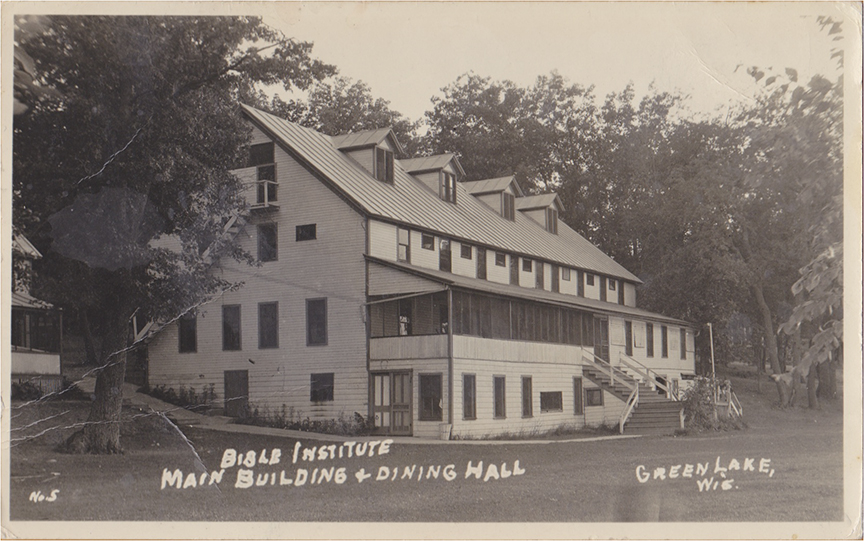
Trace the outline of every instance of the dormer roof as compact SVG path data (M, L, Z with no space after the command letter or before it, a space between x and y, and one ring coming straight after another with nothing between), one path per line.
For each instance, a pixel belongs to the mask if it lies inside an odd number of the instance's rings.
M462 183L466 190L472 195L480 195L492 193L498 193L502 192L512 185L515 193L517 197L522 197L523 193L514 176L509 176L483 180L466 182Z
M392 128L383 128L353 132L332 137L332 142L335 147L342 151L377 146L386 140L388 140L399 155L405 151L393 132Z
M17 233L13 233L12 247L14 252L31 259L38 259L42 257L42 254L22 235Z
M555 193L550 193L546 194L541 194L516 198L516 210L530 210L550 207L554 206L559 212L563 211L563 204L559 196Z
M465 172L455 155L451 153L414 158L399 160L399 163L405 171L411 174L441 170L449 164L452 163L460 178L465 177Z

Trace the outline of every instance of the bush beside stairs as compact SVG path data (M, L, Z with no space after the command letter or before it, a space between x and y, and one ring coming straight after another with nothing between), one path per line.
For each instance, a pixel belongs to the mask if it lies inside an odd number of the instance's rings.
M639 399L638 403L624 427L625 433L642 434L670 434L681 428L681 412L684 408L683 403L669 399L644 382L639 382ZM603 389L626 403L632 391L621 379L625 378L632 384L635 379L616 369L614 384L609 375L598 368L590 366L583 366L583 375Z

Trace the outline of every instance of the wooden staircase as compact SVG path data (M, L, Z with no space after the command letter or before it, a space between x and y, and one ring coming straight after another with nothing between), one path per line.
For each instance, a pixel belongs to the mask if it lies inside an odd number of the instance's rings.
M670 434L683 426L683 404L666 396L669 392L665 384L652 375L651 371L634 360L622 360L622 365L626 365L643 377L638 379L619 367L615 367L592 355L586 354L584 358L587 362L583 367L583 376L628 405L619 420L619 430L623 433L626 424L629 433L652 434Z

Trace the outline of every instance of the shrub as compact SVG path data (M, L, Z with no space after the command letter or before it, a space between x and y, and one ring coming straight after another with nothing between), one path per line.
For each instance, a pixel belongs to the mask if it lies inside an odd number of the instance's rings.
M693 383L683 394L682 401L684 405L685 421L685 426L689 431L720 430L741 429L743 424L737 419L731 419L715 415L715 406L713 396L714 382L709 378L698 376Z
M205 412L213 408L216 399L215 384L203 385L200 396L191 385L188 389L184 386L180 386L179 392L176 392L173 387L167 387L164 385L159 385L152 388L147 385L140 388L139 392L145 393L158 399L196 412Z
M288 408L284 403L278 412L271 412L268 407L251 406L250 415L235 419L235 423L242 424L319 433L348 436L365 435L370 434L374 428L374 424L371 419L364 418L360 413L354 412L353 416L347 418L342 412L336 419L313 420L303 416L292 407Z
M21 400L25 401L36 400L42 397L43 393L39 387L28 381L18 383L18 382L12 383L11 396L12 400Z

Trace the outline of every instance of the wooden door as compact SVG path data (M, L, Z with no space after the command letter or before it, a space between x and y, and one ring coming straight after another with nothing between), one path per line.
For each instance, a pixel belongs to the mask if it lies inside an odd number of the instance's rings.
M594 354L608 363L610 361L609 342L609 327L608 318L600 316L595 316L594 321Z
M235 417L245 417L248 413L249 408L248 403L249 390L248 379L248 370L224 371L224 408L226 416Z
M397 435L412 435L413 412L412 407L412 380L410 372L372 373L372 385L374 425L379 432Z

